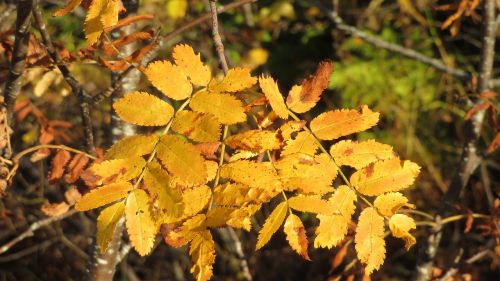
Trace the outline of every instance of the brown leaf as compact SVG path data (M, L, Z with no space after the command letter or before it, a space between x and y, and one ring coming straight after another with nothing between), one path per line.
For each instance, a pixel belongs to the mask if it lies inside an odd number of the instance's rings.
M82 196L82 195L75 186L71 186L64 194L66 200L69 205L71 206L75 204L79 201Z
M474 116L476 114L481 111L488 109L488 108L493 105L489 102L482 102L484 103L480 103L472 107L466 114L464 118L464 120L468 120Z
M89 161L89 158L82 154L77 154L71 160L69 164L66 169L67 173L65 176L65 181L70 184L76 182L82 173L86 166Z
M52 161L52 165L51 163L52 168L49 174L48 181L52 184L56 182L57 180L61 179L64 173L64 169L66 165L70 160L71 156L69 152L65 150L59 149L56 154Z
M495 137L488 147L487 149L487 153L490 154L494 152L499 146L500 148L500 132L497 132L496 136Z
M153 14L142 14L144 15L130 16L128 17L120 20L114 25L110 27L105 28L104 31L106 33L118 28L120 28L131 24L138 21L143 20L149 20L154 18L156 16Z
M320 63L315 73L305 80L302 84L300 92L298 90L296 91L291 90L287 98L286 102L288 107L295 112L300 113L306 112L316 105L319 100L321 95L328 85L329 81L329 77L333 70L333 62L329 60L325 60Z
M65 202L61 202L59 203L46 203L42 205L41 210L43 213L50 217L59 216L67 212L68 211L70 206Z
M342 263L347 253L348 245L349 244L345 244L340 249L335 255L332 261L331 266L331 271L332 271L338 268Z

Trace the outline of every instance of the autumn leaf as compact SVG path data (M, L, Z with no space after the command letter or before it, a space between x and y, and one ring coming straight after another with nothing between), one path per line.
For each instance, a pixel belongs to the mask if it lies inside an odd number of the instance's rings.
M307 252L308 246L308 242L304 226L302 222L299 217L291 213L287 218L284 225L284 231L286 235L286 239L293 250L295 251L305 259L310 260Z
M246 68L231 68L228 72L220 82L213 80L208 86L209 91L216 93L221 93L226 92L233 93L237 92L242 91L251 87L257 82L256 78L251 76L250 69Z
M313 135L309 132L305 131L300 131L293 139L289 139L286 143L282 151L282 155L284 156L293 154L298 153L311 155L315 155L319 147L319 145L316 141Z
M246 116L241 101L229 94L217 93L210 93L206 91L202 91L195 94L191 100L189 104L192 110L199 112L212 114L218 119L221 124L230 125L246 121Z
M59 149L53 159L51 165L51 170L48 177L49 183L53 183L58 180L61 179L64 173L65 168L66 164L70 161L71 157L70 153L68 151L61 149Z
M261 153L267 150L272 150L279 149L280 145L279 141L276 136L275 132L270 131L266 130L250 130L228 137L224 141L227 145L234 149Z
M167 170L181 182L190 185L197 185L205 183L207 176L207 172L203 157L202 157L197 149L191 144L177 137L170 135L166 135L161 138L157 148L157 156L161 163L166 166Z
M113 107L118 115L124 120L133 124L147 126L162 126L167 124L173 116L174 110L171 105L160 99L154 96L144 92L134 92L129 94L128 94L116 101L113 105Z
M273 109L279 117L283 119L287 119L288 115L288 110L284 102L283 96L279 90L277 83L271 77L267 77L263 75L263 76L259 77L259 85L270 104Z
M190 246L189 253L193 261L193 265L191 271L196 277L197 281L204 281L208 280L212 277L213 273L213 265L215 261L215 244L209 231L205 230L196 234L192 240Z
M128 182L118 182L107 185L102 186L87 193L80 199L75 206L75 209L79 211L85 211L97 208L124 198L127 196L128 192L132 190L133 186Z
M368 207L361 212L356 230L355 241L355 247L359 261L366 265L365 272L369 276L374 270L378 270L383 263L385 258L386 248L385 250L384 229L384 218L378 214L374 208Z
M82 174L82 178L86 181L87 184L98 185L121 181L127 181L132 179L138 176L142 170L145 164L145 160L141 157L131 157L129 158L108 160L100 163L96 163L92 165L89 169Z
M144 72L150 82L165 95L175 100L183 100L191 96L193 89L191 83L189 82L186 74L180 66L175 65L168 61L155 61L148 65Z
M294 86L290 91L286 101L289 108L293 111L297 113L303 113L309 111L313 107L314 107L319 100L321 95L328 85L330 75L333 70L333 62L329 60L326 60L320 63L314 75L312 75L303 82L301 86Z
M159 136L155 135L134 135L132 136L128 136L123 138L113 145L107 150L105 155L107 159L121 159L133 157L143 156L152 152L155 146L159 139Z
M405 241L405 247L407 251L416 243L416 239L408 232L411 230L416 229L416 225L414 219L406 215L402 214L395 214L390 218L389 223L389 227L394 237L401 238Z
M374 140L370 140L359 142L348 140L343 140L331 146L330 153L339 166L345 165L350 166L358 170L378 160L388 159L394 157L394 153L392 147L389 145L379 143Z
M74 10L77 6L79 6L82 1L83 0L68 0L65 6L62 8L58 10L53 13L53 16L63 16L69 13Z
M413 184L420 171L420 167L416 164L410 161L404 161L402 167L400 163L400 159L396 157L388 160L384 160L376 162L365 168L354 173L350 179L351 184L362 194L370 196L375 196L387 192L392 192L401 190L406 188Z
M176 64L187 76L194 85L201 86L207 86L211 78L211 72L209 67L203 64L201 60L200 55L195 53L191 46L183 44L179 44L174 47L172 54Z
M288 199L288 205L293 209L303 212L308 212L316 214L322 214L331 215L334 211L334 207L326 201L322 199L318 196L313 196L297 195L299 196L292 197Z
M97 219L97 227L96 242L99 247L100 253L105 253L113 237L114 232L117 224L124 215L125 205L124 200L114 204L101 211L101 212Z
M168 16L173 19L180 19L184 17L186 13L188 6L188 1L186 0L167 0L166 7L166 11Z
M105 28L110 27L114 25L118 22L118 12L119 14L118 4L116 0L93 0L90 5L89 9L86 16L84 25L85 35L88 45L92 45L97 42L103 32Z
M144 256L150 253L154 244L156 234L158 229L152 218L150 211L149 199L147 193L141 189L134 189L127 198L125 209L126 223L127 231L132 245L139 255Z
M395 214L401 207L406 206L410 208L414 208L414 205L408 203L408 199L402 194L398 192L391 192L387 193L377 196L374 202L374 206L381 215L387 216L391 216Z
M258 239L256 246L256 250L258 250L268 243L274 233L278 230L285 219L288 208L286 202L281 202L272 212L266 220L264 224L259 232Z
M293 133L300 131L305 126L306 122L302 120L298 121L292 120L294 121L289 121L284 124L280 127L278 131L281 136L283 140L287 140L291 139Z
M367 106L363 106L360 112L353 110L349 110L345 109L329 111L319 115L311 121L310 126L312 131L319 139L326 140L332 140L337 138L366 130L376 125L379 120L379 114L370 110Z
M221 133L221 125L215 116L211 114L207 113L202 113L184 110L176 113L175 117L172 124L172 129L176 132L182 134L191 139L195 141L202 142L214 142L219 140Z
M272 191L281 189L281 185L279 181L278 177L273 169L263 163L259 163L246 160L239 160L234 162L229 163L222 166L220 172L220 176L248 186L254 188L260 188Z
M191 216L196 214L203 210L209 202L212 195L211 189L205 185L201 185L188 190L184 191L182 195L182 199L184 203L185 208L184 209L184 216Z

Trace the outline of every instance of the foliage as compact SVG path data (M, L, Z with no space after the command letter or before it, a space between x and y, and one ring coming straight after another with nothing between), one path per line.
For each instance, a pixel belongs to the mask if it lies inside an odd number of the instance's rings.
M168 97L184 102L174 113L169 104L144 92L129 93L112 105L120 117L134 124L164 128L152 135L138 135L123 139L109 149L104 162L94 163L87 171L87 182L98 187L83 196L76 206L78 210L86 210L114 203L100 213L99 221L107 221L111 224L98 223L98 235L102 251L109 242L110 225L116 225L116 215L124 212L129 237L134 248L141 255L149 254L161 224L168 224L171 231L163 233L166 242L175 247L189 243L194 265L192 271L198 280L210 280L215 254L211 229L225 226L250 230L249 219L265 204L275 199L281 201L274 209L259 232L256 249L261 249L282 226L292 249L308 260L307 235L301 220L294 212L309 212L321 219L316 231L315 247L336 247L344 238L356 208L355 202L362 202L356 230L356 251L368 274L379 268L385 258L384 226L387 219L394 236L404 239L408 248L414 244L414 238L407 232L415 226L412 218L398 214L400 207L409 206L405 197L399 193L389 193L410 187L421 168L409 161L402 162L394 154L391 147L371 140L359 143L343 140L331 146L331 154L324 149L321 140L330 140L360 132L376 125L380 116L364 105L360 111L343 109L325 112L314 118L308 126L292 112L304 113L313 108L328 83L328 77L333 68L330 61L322 62L314 75L292 88L285 104L276 82L270 77L263 76L258 79L263 95L258 93L255 99L265 98L265 102L256 105L242 96L257 82L246 68L231 68L222 79L211 78L210 68L202 63L199 56L188 45L178 45L173 48L174 65L168 61L157 61L148 65L144 72L152 84ZM220 127L244 122L262 114L267 115L268 123L258 122L258 128L239 132L231 137L221 133ZM210 162L197 147L221 139L219 162L212 171ZM342 169L343 164L357 169L348 180ZM235 154L251 153L225 164L223 158L226 152L231 159ZM339 173L345 185L335 188L332 184ZM260 161L257 154L266 154L267 160ZM291 149L298 141L301 149ZM267 105L274 111L265 113ZM397 199L390 199L392 194L398 194ZM225 150L223 145L228 145L232 150ZM371 203L371 197L376 197L375 204ZM177 78L170 77L174 72Z

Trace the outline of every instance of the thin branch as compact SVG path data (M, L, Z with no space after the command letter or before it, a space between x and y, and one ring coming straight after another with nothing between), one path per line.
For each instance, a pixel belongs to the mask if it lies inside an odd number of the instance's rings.
M224 74L227 74L228 70L229 69L224 51L224 47L219 31L218 20L218 16L216 0L210 0L209 4L210 4L211 15L212 21L212 34L217 53L221 64L221 66L224 72Z
M392 43L371 35L353 26L346 24L338 14L336 10L330 10L320 2L315 0L313 3L324 12L329 19L336 24L336 28L352 36L358 37L371 44L379 48L385 49L431 66L438 70L445 72L465 81L471 79L472 75L468 72L457 68L453 68L448 66L438 59L427 56L412 49L408 48Z
M12 111L16 100L22 86L22 75L24 72L26 64L26 59L29 47L29 40L32 16L32 7L34 3L34 0L19 0L17 3L17 15L16 22L15 41L8 75L5 86L4 93L3 92L5 106L7 111L9 123L13 113Z
M94 154L95 150L91 116L90 115L90 107L88 101L87 103L88 96L83 88L77 80L73 76L65 64L54 46L49 33L47 30L39 5L33 5L33 11L36 25L41 34L42 40L50 57L55 63L57 67L62 74L65 80L71 88L73 93L77 97L79 104L82 122L85 138L85 142L86 148L89 153Z
M35 231L41 228L49 225L55 222L63 220L68 217L78 212L73 209L59 216L50 217L33 223L28 229L7 243L0 247L0 255L6 252L18 243L27 238L33 236Z

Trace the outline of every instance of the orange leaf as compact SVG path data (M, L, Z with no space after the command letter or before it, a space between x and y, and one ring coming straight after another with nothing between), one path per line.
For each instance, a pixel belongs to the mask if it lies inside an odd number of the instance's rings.
M64 173L64 168L71 158L71 156L69 152L65 150L61 149L59 149L56 154L52 161L52 168L49 174L48 181L52 184L58 180L61 179Z
M291 213L286 220L284 226L284 231L286 235L286 238L290 245L292 249L302 256L305 260L310 260L307 250L308 246L308 242L304 226L302 222L299 217Z

